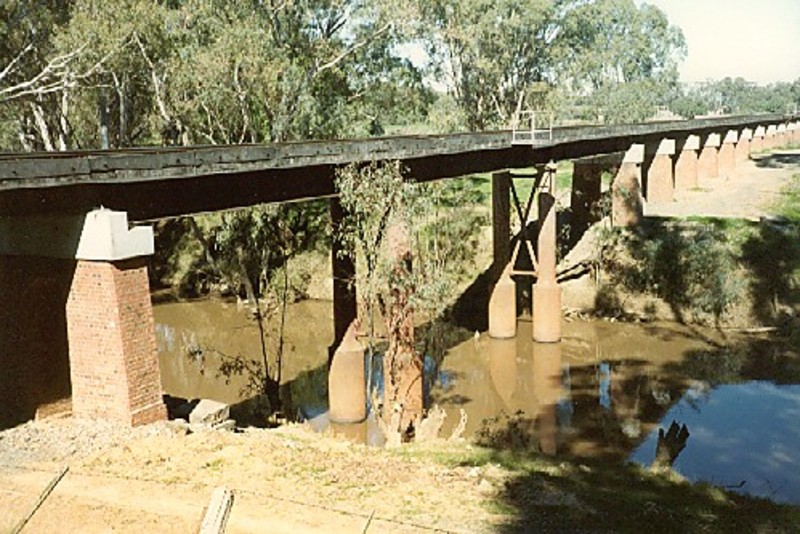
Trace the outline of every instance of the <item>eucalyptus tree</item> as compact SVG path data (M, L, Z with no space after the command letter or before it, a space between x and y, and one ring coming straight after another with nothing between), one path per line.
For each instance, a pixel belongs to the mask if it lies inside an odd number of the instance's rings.
M379 330L385 332L388 342L383 353L383 420L390 425L399 425L391 430L405 433L417 423L423 414L423 354L430 355L433 340L415 338L414 325L427 321L429 325L440 319L466 266L471 262L481 218L464 211L470 190L442 183L419 184L405 178L402 166L397 161L359 166L351 165L337 172L336 185L345 214L337 239L343 243L342 251L357 262L355 284L360 303L359 318L367 334L369 362L378 349ZM383 320L383 329L378 329L374 319Z
M566 45L559 49L560 79L572 94L587 95L592 106L609 122L631 122L645 119L654 114L656 105L665 105L677 85L678 75L677 68L686 51L685 41L680 29L670 24L665 14L656 7L646 4L637 7L632 0L599 0L583 3L568 11L563 18L561 38Z
M465 117L465 127L474 130L507 125L516 109L523 107L557 110L582 97L590 97L591 106L606 108L605 114L612 120L640 117L650 111L677 78L676 67L685 49L682 35L657 8L644 4L638 7L630 0L418 0L418 39L425 44L435 73L445 84Z
M552 60L558 41L560 2L549 0L419 0L417 4L418 12L417 38L423 43L431 59L434 73L448 88L465 117L465 127L471 130L479 130L508 122L517 108L528 98L534 98L538 90L553 82Z
M85 46L65 51L57 51L53 43L54 34L68 20L70 3L56 0L32 2L25 0L8 0L0 4L0 116L3 147L16 144L27 150L38 148L53 149L59 142L48 127L45 110L53 102L58 102L59 93L74 85L77 77L73 64L84 51Z

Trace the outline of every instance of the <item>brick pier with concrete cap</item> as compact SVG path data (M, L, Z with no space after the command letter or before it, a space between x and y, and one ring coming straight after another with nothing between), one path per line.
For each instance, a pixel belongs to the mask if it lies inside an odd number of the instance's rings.
M738 141L736 145L735 153L737 164L749 160L751 145L751 141L753 137L753 130L750 128L743 128L740 133Z
M645 161L648 162L646 172L646 188L645 197L648 203L663 203L672 202L674 190L674 177L673 162L672 158L676 150L676 144L674 139L664 139L652 148L654 149L654 154L646 154ZM651 147L647 147L648 152Z
M700 137L696 135L690 135L679 141L677 145L678 154L675 166L675 189L679 191L684 191L696 188L698 185L698 154L700 147Z
M643 201L641 189L641 166L644 160L644 145L634 144L626 151L612 184L612 225L620 227L629 227L638 225L641 221L643 216Z
M751 154L761 152L765 149L764 144L764 137L767 129L763 126L757 126L753 131L753 135L751 141L751 146L750 148Z
M718 153L718 173L720 177L729 178L735 170L736 164L736 145L739 136L738 131L731 129L726 132L722 140Z
M147 226L129 229L126 213L100 209L80 216L31 216L0 219L0 255L63 259L73 263L73 272L66 304L66 320L73 415L79 418L111 420L130 425L140 425L167 418L163 402L148 279L146 258L154 253L153 230Z
M700 179L718 178L719 174L718 165L718 153L721 142L721 136L717 133L709 133L702 142L702 148L698 160L698 174Z

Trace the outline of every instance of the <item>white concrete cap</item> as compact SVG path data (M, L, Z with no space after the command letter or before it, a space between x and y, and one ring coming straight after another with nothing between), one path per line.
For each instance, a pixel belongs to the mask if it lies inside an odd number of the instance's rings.
M724 140L723 138L723 143L736 143L738 140L738 136L739 138L738 132L735 130L728 130L725 135Z
M664 139L660 141L660 142L656 151L656 155L671 155L675 154L676 148L676 144L674 139Z
M700 150L700 137L697 135L689 135L686 140L681 150Z
M749 128L744 128L739 136L740 140L751 140L753 137L753 130Z
M0 218L0 255L23 255L101 261L118 261L140 256L148 256L154 254L154 240L152 228L144 226L128 229L127 213L103 209L97 209L85 215L25 216Z
M776 125L769 125L766 129L766 135L771 136L776 134L777 129Z
M636 163L641 164L644 160L645 150L645 146L642 144L633 144L626 152L623 158L623 163Z
M777 124L776 130L778 134L785 133L787 129L787 128L786 124L779 124L778 126Z
M721 144L721 135L717 133L710 133L704 142L704 147L719 147Z
M755 130L753 136L755 138L762 138L765 136L766 132L766 128L763 126L757 126Z
M787 131L794 131L798 129L799 127L798 123L788 123L786 126Z

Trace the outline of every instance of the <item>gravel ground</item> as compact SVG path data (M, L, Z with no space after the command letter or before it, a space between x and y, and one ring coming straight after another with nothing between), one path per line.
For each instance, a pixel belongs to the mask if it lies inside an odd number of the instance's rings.
M85 457L103 450L115 447L135 439L172 434L171 427L166 423L131 428L109 422L80 420L67 417L63 418L33 421L8 429L0 431L0 465L17 467L41 463L61 463L72 459Z

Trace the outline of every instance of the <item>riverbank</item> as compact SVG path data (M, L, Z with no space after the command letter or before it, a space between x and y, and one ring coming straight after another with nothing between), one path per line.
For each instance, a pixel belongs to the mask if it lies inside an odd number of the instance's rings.
M563 281L564 305L569 311L615 318L643 320L665 320L744 330L795 325L800 314L799 297L795 289L800 281L800 249L796 244L800 230L797 203L800 192L800 150L788 149L753 156L752 160L740 163L734 171L718 178L701 180L698 189L676 192L674 202L645 206L645 220L635 230L612 228L607 219L591 228L563 262L562 271L575 264L592 265L582 277Z
M29 531L72 532L143 532L184 532L196 530L214 487L226 486L236 495L227 532L421 532L434 530L450 532L635 531L646 525L657 531L752 531L793 532L800 526L800 509L736 495L707 485L692 485L673 474L656 473L636 467L549 458L528 453L502 452L461 442L441 441L392 449L376 449L313 433L297 425L273 430L247 429L238 433L216 431L186 435L159 424L135 432L98 450L91 447L49 457L39 455L8 467L9 453L20 459L19 442L11 453L9 436L22 430L13 429L0 433L0 492L4 506L0 508L0 532L9 529L25 512L61 465L69 465L69 472L29 523ZM75 423L67 419L35 423L41 432L63 433Z

